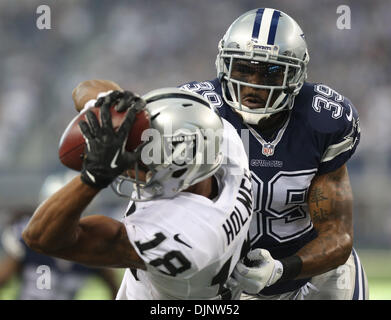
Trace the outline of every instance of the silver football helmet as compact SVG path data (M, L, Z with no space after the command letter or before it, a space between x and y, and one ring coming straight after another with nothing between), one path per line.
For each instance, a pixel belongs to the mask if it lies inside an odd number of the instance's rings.
M222 39L219 43L216 62L217 74L222 84L222 91L225 101L240 114L246 123L257 124L260 119L266 118L275 113L292 108L295 97L299 92L307 76L307 65L309 61L309 56L303 32L297 23L288 15L278 10L267 8L261 8L246 12L233 22ZM269 90L268 98L261 102L262 107L254 107L255 103L250 98L246 100L241 98L241 89L246 87ZM252 104L253 108L248 107Z
M158 198L172 198L178 193L199 182L213 175L219 168L223 159L222 149L223 135L223 122L208 101L200 95L175 88L162 88L150 92L141 97L147 102L146 109L150 118L150 129L144 130L141 138L143 142L135 150L139 160L136 164L132 174L128 177L122 176L116 180L112 186L117 194L128 197L135 201L146 201ZM122 186L126 181L130 181L133 185L132 192L125 193ZM144 178L141 178L140 171L143 171Z

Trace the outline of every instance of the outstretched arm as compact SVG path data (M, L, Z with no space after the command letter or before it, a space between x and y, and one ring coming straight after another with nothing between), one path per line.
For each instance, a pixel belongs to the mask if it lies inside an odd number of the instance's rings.
M104 216L93 215L80 219L81 214L98 192L98 190L83 183L80 177L76 177L43 203L36 211L23 232L22 236L27 245L38 252L74 261L91 266L126 267L144 268L144 263L133 248L127 236L124 225L118 221Z
M80 176L75 178L38 207L22 235L26 243L36 251L90 265L114 267L128 267L143 268L144 264L130 244L124 225L116 220L103 216L91 216L80 219L83 211L101 189L105 188L119 175L130 167L135 162L135 156L124 148L126 141L137 111L133 108L128 110L122 123L118 130L114 130L109 109L114 102L118 102L116 97L109 96L104 99L100 112L101 124L91 110L86 111L86 121L82 120L79 124L87 145Z
M98 189L91 188L81 182L80 177L75 177L73 180L39 206L30 220L22 235L26 243L35 250L40 251L43 253L55 251L59 249L73 245L79 236L81 229L78 222L83 211L99 191ZM62 232L58 232L60 228Z
M84 81L78 84L74 89L72 93L72 97L74 104L75 108L79 113L83 109L84 105L91 99L96 99L98 94L102 92L106 92L111 90L115 90L122 91L121 87L113 81L107 80L103 80L96 79Z

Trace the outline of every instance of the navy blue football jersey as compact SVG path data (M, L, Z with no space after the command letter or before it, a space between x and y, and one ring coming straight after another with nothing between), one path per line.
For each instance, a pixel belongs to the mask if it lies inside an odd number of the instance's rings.
M223 100L221 85L218 78L210 81L192 82L181 86L181 88L200 94L209 100L216 108L221 116L234 126L242 138L248 157L252 175L254 198L254 218L249 232L252 248L266 248L276 260L296 253L302 247L317 236L308 211L307 196L310 185L314 176L334 171L343 165L353 154L360 140L360 134L358 113L350 101L326 85L305 83L296 98L288 120L271 141L264 140L259 131L253 127L243 123L240 116ZM276 294L293 290L304 284L309 279L302 279L274 285L263 290L262 294Z

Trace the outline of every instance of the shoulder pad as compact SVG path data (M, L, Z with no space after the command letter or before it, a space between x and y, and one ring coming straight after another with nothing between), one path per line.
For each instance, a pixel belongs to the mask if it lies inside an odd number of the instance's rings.
M199 82L195 81L184 84L180 86L181 89L193 92L201 95L205 98L216 108L220 108L223 104L223 99L221 95L221 86L220 82L217 78L212 80Z
M305 117L309 125L316 131L321 133L330 134L348 131L352 126L358 122L358 113L356 109L349 99L345 97L333 89L323 84L310 84L306 83L297 97L295 104L295 108L297 107L306 113Z
M360 129L358 112L350 100L324 84L305 84L304 89L297 97L297 107L303 115L304 120L316 139L322 147L321 163L318 170L319 175L335 170L343 164L353 155L360 140Z

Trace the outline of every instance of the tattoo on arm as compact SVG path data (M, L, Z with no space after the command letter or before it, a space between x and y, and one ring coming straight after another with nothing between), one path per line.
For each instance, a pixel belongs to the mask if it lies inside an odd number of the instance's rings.
M313 210L312 213L312 218L313 222L317 224L328 219L330 212L322 208L321 208L317 211L318 210Z
M324 189L323 191L321 187L314 187L311 193L310 194L310 198L309 202L312 203L316 204L316 207L319 208L320 202L327 200L329 199L324 195Z
M303 259L303 268L299 278L307 276L311 276L326 272L345 262L350 253L353 234L352 227L352 193L346 166L342 167L333 172L320 176L315 177L311 184L308 197L308 206L313 224L318 233L318 237L310 242L296 253Z

